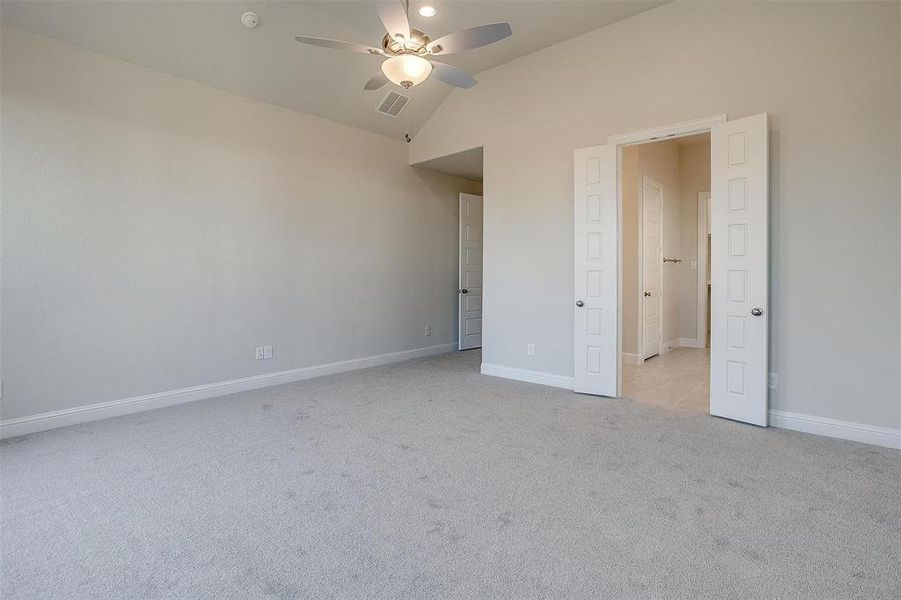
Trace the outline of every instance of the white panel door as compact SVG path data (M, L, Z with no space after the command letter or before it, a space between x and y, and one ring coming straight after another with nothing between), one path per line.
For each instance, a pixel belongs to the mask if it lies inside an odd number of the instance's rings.
M662 283L662 249L663 187L652 179L644 177L642 181L642 237L642 303L641 312L642 320L643 360L660 354L662 345Z
M759 115L714 125L711 130L711 322L712 327L710 405L710 414L763 426L767 425L768 317L768 151L767 114Z
M459 315L458 348L462 350L481 347L482 343L483 247L483 196L461 193L460 198L459 261L459 280L458 296Z
M616 185L617 181L615 149L613 145L605 145L574 150L574 391L609 396L617 396L619 356L618 338L617 219Z

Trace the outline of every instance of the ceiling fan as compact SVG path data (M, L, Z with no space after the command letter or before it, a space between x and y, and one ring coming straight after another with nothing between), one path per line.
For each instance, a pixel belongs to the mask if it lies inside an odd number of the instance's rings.
M409 0L404 7L400 0L386 1L377 3L378 14L388 33L383 37L380 48L352 42L302 36L295 36L296 40L301 43L364 54L378 55L386 57L381 67L381 72L373 76L364 86L365 91L378 89L390 81L407 89L424 81L434 72L436 78L455 87L470 88L476 84L476 80L466 73L450 65L433 60L432 57L465 51L487 45L509 37L513 33L509 23L499 23L484 25L449 34L433 41L424 33L409 26Z

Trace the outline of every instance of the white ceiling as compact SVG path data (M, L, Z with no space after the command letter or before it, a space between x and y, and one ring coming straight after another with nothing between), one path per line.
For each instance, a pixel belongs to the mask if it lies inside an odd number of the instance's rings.
M346 40L378 46L384 33L372 1L270 1L62 0L3 0L0 4L0 18L7 24L221 89L397 138L404 134L404 116L396 120L374 112L387 88L374 92L363 92L362 85L380 69L380 58L300 45L292 39L295 34ZM505 21L512 23L513 36L494 45L442 59L474 74L569 38L634 15L665 3L661 0L617 2L602 0L488 0L468 1L434 0L438 15L428 20L415 13L424 2L413 0L411 24L434 38L447 33L482 24ZM413 89L414 100L407 109L410 131L415 133L452 89L433 78ZM240 15L248 9L259 13L262 25L252 31L240 25Z
M479 182L483 181L483 147L479 147L452 154L415 164L413 166L461 177Z

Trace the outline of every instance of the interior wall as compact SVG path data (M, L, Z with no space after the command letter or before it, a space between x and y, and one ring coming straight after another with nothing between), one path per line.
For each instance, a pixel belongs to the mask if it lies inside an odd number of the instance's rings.
M640 323L639 298L639 264L638 260L639 238L639 203L638 146L624 146L621 156L622 213L621 217L622 265L621 316L622 322L622 351L631 362L636 359L640 345L639 334Z
M0 159L2 163L2 419L9 419L246 376L455 342L458 192L481 192L481 184L408 167L405 143L213 89L4 26L2 33L2 85L0 89ZM254 360L255 346L273 345L272 360Z
M410 149L411 163L482 145L485 150L485 281L484 362L571 377L573 369L572 244L573 149L605 143L607 136L722 113L732 118L768 112L770 132L770 370L779 374L779 389L770 392L771 409L892 428L901 428L901 381L897 370L901 346L901 203L898 174L901 155L897 124L901 117L899 3L859 2L674 2L480 73L476 88L451 94L418 134ZM534 358L524 351L529 342L537 344Z
M680 144L679 155L680 202L679 203L680 257L684 262L672 265L677 274L678 312L678 329L677 334L679 338L691 340L702 346L707 342L703 337L698 341L698 258L698 199L700 192L709 192L711 188L710 181L710 151L709 134L692 143ZM694 261L696 268L691 268Z

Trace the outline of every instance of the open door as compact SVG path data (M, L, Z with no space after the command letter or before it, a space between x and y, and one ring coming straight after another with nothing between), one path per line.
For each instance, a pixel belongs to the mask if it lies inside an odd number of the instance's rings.
M767 391L768 349L768 147L767 114L754 116L713 125L711 129L711 359L710 412L714 415L763 426L767 425L768 412Z
M584 393L608 396L617 396L619 356L618 331L618 289L616 165L615 145L604 145L574 150L574 391Z
M460 198L459 263L459 282L458 297L459 315L458 348L462 350L482 347L482 341L483 231L483 196L461 193Z
M662 353L663 343L663 203L663 185L646 176L642 178L641 207L640 250L641 262L640 268L642 289L641 304L641 334L642 344L641 355L642 361Z

